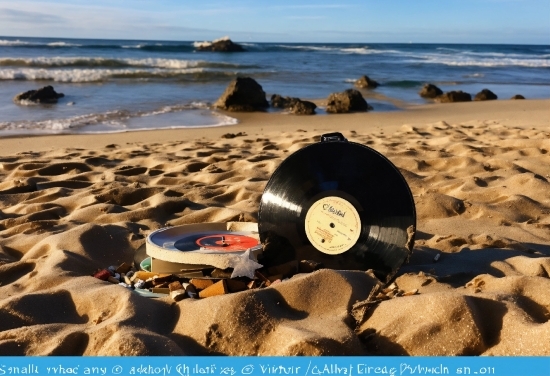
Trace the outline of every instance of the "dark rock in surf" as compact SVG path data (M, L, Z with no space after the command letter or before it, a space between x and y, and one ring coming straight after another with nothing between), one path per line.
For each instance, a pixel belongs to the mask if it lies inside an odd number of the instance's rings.
M526 98L523 95L517 94L515 95L509 99L516 100L523 100Z
M433 84L427 83L422 88L419 93L420 96L424 98L432 98L432 99L443 94L443 91L439 88Z
M242 46L238 44L231 41L228 37L224 37L210 42L204 42L195 44L197 51L202 51L223 52L242 52L246 51Z
M379 83L375 81L370 79L368 76L364 75L354 82L354 86L360 88L374 89L380 85Z
M12 99L17 102L27 101L42 104L48 104L57 103L59 98L65 97L63 93L57 93L52 86L46 86L36 90L32 90L18 94Z
M303 101L299 98L293 97L284 97L278 94L273 94L270 101L272 107L277 108L281 108L289 110L290 114L303 115L311 115L315 114L315 110L317 107L313 102L307 101Z
M249 77L238 77L229 84L224 92L218 100L214 103L214 107L233 112L246 112L259 111L263 110L269 106L266 95L261 86L253 79Z
M327 100L326 113L337 113L360 112L366 112L368 109L368 105L366 101L363 97L360 92L354 89L348 89L343 92L330 94Z
M313 103L314 102L298 100L290 109L290 113L297 115L314 115L315 113L315 109L318 107Z
M435 98L435 101L441 103L463 102L468 102L472 100L471 95L462 91L451 91L443 94Z
M295 104L300 101L300 99L295 97L284 97L278 94L272 94L270 102L272 107L277 108L289 109L290 108Z
M495 99L498 99L497 95L488 89L483 89L483 90L476 94L474 98L474 101L497 100Z

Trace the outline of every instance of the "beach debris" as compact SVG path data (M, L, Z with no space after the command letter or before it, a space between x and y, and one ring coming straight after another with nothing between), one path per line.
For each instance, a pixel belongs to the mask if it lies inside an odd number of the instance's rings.
M247 270L253 273L246 276L233 276L235 269L229 268L224 270L216 268L205 269L200 272L200 276L191 276L186 272L162 273L151 272L146 270L135 270L134 266L124 263L118 266L111 266L105 269L98 269L91 275L96 278L132 290L149 297L157 297L166 296L177 302L186 298L199 299L254 289L264 288L279 284L299 273L310 273L320 269L323 264L310 260L303 260L299 262L295 260L278 265L265 267L251 259L250 249L239 256L244 260L248 259L245 264L251 262L259 266ZM126 270L126 273L116 273L120 271Z
M450 91L438 96L434 98L436 102L442 103L461 102L468 102L472 100L471 95L462 91Z
M221 37L223 38L216 39L211 42L206 41L202 42L194 42L194 47L199 51L225 52L242 52L246 51L242 46L238 44L233 42L228 36Z
M483 89L475 95L474 100L475 101L495 100L498 99L497 95L488 89Z
M360 112L366 112L368 109L368 105L366 101L360 92L354 89L348 89L343 92L335 93L330 94L327 100L327 105L325 109L327 113L337 113Z
M94 277L99 279L102 280L107 281L108 279L111 275L109 271L105 269L101 270L100 270L93 274Z
M186 290L186 287L190 285L188 283L185 287L181 282L177 281L173 282L169 284L170 297L176 302L188 297Z
M31 90L18 94L13 98L14 102L24 103L27 102L41 104L50 104L57 103L59 98L65 97L63 93L57 93L51 85L49 85L42 88L35 90Z
M436 254L433 260L433 262L437 262L440 258L440 254L441 255L439 252L438 254Z
M442 90L436 86L430 83L426 83L419 92L419 95L424 98L432 98L432 99L443 94Z
M298 265L299 272L302 273L310 273L320 269L323 267L323 264L319 262L311 260L301 260Z
M224 279L217 282L203 290L199 292L199 297L201 298L205 298L219 295L223 295L229 293L227 282L225 279Z
M238 112L262 111L269 106L266 95L261 86L253 79L249 77L238 77L229 84L224 92L214 104L213 106L227 111Z
M371 79L368 76L364 75L359 78L359 79L355 81L354 86L360 88L374 89L380 85L379 83Z
M509 99L516 100L524 100L525 98L524 96L520 94L517 94L515 95Z
M238 256L237 261L233 266L233 271L230 278L243 277L253 278L255 271L263 266L255 261L255 257L251 253L251 249L247 249L241 256Z
M237 137L246 136L247 136L246 132L239 132L237 133L227 133L223 135L222 134L222 138L228 139L232 139Z

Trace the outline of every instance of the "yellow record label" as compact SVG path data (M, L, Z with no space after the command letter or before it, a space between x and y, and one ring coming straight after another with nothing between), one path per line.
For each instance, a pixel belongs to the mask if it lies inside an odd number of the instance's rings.
M307 237L313 246L318 250L326 254L335 255L345 252L355 245L360 235L361 224L358 212L350 202L340 197L334 196L329 196L316 201L310 208L307 213L305 219L305 229Z

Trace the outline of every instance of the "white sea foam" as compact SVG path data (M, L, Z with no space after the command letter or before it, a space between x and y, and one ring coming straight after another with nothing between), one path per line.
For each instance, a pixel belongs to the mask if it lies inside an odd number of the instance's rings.
M103 81L112 78L145 78L166 77L204 72L204 68L173 69L169 70L165 69L44 69L24 68L22 69L0 69L0 80L50 80L58 82L90 82Z
M29 45L32 43L18 40L0 40L0 46L16 46L25 45Z
M28 66L53 67L72 66L76 65L81 66L111 66L115 65L159 68L176 69L182 69L195 67L208 64L206 62L198 60L186 60L158 58L149 58L141 59L123 58L115 59L99 57L36 57L34 58L0 58L0 66Z
M225 36L214 40L211 42L207 41L199 42L197 41L193 42L193 46L196 48L207 47L211 46L214 43L230 40L230 38L229 36Z
M441 64L451 66L469 66L492 67L497 67L516 66L520 67L543 68L550 67L550 60L540 59L525 59L501 58L495 58L479 59L463 57L463 58L456 57L434 56L425 56L422 60L423 63ZM409 61L412 62L419 62L417 61Z
M62 41L58 42L47 43L48 46L57 47L76 47L83 46L80 44L75 44L73 43L61 42Z
M5 134L33 133L38 134L73 133L110 133L168 128L205 127L215 127L239 123L237 119L214 112L203 112L208 108L208 104L203 102L193 102L188 104L165 106L155 110L143 112L132 112L121 110L79 115L66 118L52 119L37 121L20 121L0 122L0 130ZM162 116L180 111L182 116L178 115L179 125L162 124ZM158 120L138 121L137 126L135 120L157 116Z

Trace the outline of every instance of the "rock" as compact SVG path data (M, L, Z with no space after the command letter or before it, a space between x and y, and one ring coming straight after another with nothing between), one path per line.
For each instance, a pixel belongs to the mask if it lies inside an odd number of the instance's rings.
M294 104L290 110L290 113L297 115L311 115L315 114L315 110L317 107L313 102L307 101L302 101L300 100Z
M246 51L242 46L233 42L227 36L225 37L214 40L211 42L199 42L194 44L198 51L202 51L225 52L241 52Z
M37 90L32 90L16 95L13 100L16 102L24 101L28 101L36 103L42 103L46 104L51 103L57 103L58 98L64 97L64 93L57 93L52 86L49 85L44 87Z
M483 90L476 94L473 101L497 100L498 96L488 89L483 89Z
M422 88L419 93L420 96L424 98L435 98L443 94L442 90L433 84L427 83Z
M517 94L515 95L509 99L516 100L522 100L526 98L523 95Z
M272 107L277 108L281 108L288 109L292 114L301 115L310 115L315 114L315 110L317 107L313 102L303 101L299 98L293 97L284 97L278 94L273 94L270 101Z
M348 89L343 92L330 94L327 100L326 112L331 113L344 113L358 111L366 112L368 109L368 105L366 101L363 97L360 92L354 89Z
M366 88L371 89L375 88L379 86L379 83L375 81L370 79L368 76L364 75L354 82L354 86L360 88Z
M248 112L262 110L269 106L269 105L265 97L265 93L262 88L254 79L247 77L239 77L230 83L220 98L214 103L214 107L235 112L244 111Z
M472 100L470 95L471 94L460 91L451 91L443 94L435 98L435 101L441 103L462 102L467 102Z
M296 103L301 100L299 98L291 97L284 97L278 94L272 94L270 102L271 102L271 106L275 108L282 108L287 109L293 107L295 103Z

